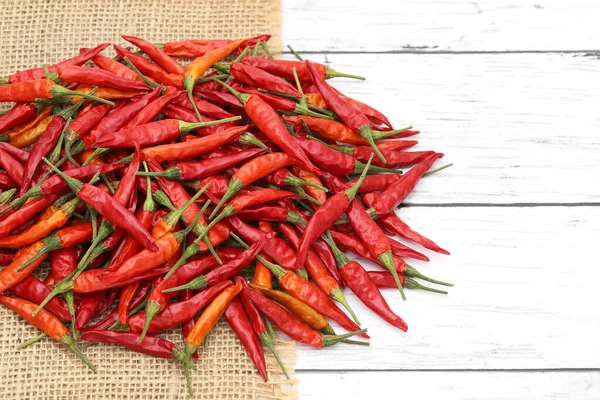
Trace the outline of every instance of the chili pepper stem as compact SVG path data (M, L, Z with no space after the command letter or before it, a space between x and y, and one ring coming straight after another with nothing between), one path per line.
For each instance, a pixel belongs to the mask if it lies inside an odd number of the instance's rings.
M414 127L412 126L408 126L403 128L387 131L380 131L372 130L371 133L374 141L375 140L376 141L405 132L412 129Z
M188 366L185 363L184 366L184 376L185 376L188 393L189 397L193 397L193 389L190 374Z
M419 272L419 271L410 265L407 264L406 267L405 274L408 276L418 278L426 281L432 283L444 286L452 287L455 284L441 281L428 277Z
M86 166L87 165L97 157L100 155L107 153L111 150L110 149L104 148L96 148L93 152L86 160L82 165L82 166ZM133 156L134 155L130 156L133 157Z
M374 139L372 135L371 127L367 125L364 125L358 129L358 133L366 140L380 159L385 163L387 162L385 158L382 154L380 150L376 145Z
M91 362L81 351L74 342L72 338L70 336L66 335L62 337L60 341L63 343L81 359L88 367L90 369L94 372L97 372L96 368Z
M75 326L76 324L76 318L74 302L74 295L73 291L66 291L63 297L67 305L68 310L71 316L71 329L73 333L74 338L76 338L76 332L77 330Z
M171 288L163 290L162 293L167 293L179 291L187 289L196 290L205 288L208 284L208 283L205 276L202 275L192 280L186 284Z
M391 273L395 281L403 300L406 300L406 297L398 276L398 274L396 270L392 252L393 251L389 250L379 255L378 259Z
M355 184L344 192L348 197L349 202L351 202L354 198L355 197L371 166L371 163L373 158L373 154L371 154L368 161L359 178Z
M26 268L42 256L50 251L60 248L60 240L56 234L52 234L44 239L43 238L44 243L44 247L37 253L32 257L16 269L17 272L20 272Z
M218 216L213 219L206 228L205 233L204 231L203 236L199 237L199 239L203 239L206 234L207 234L214 225L223 219L231 216L235 214L235 208L231 205L227 205Z
M443 166L433 170L431 170L423 174L422 177L425 177L430 176L436 173L446 169L454 165L452 164L454 163L450 163Z
M68 89L57 84L52 86L51 91L52 98L64 96L72 96L83 97L91 100L110 105L110 106L114 107L115 103L111 101L103 99L99 97L84 93L82 93Z
M320 185L310 182L307 181L297 177L291 174L288 174L285 179L285 183L289 185L298 186L304 186L313 187L317 189L321 190L328 193L328 189Z
M241 116L235 116L227 118L212 121L193 123L183 121L179 121L180 131L183 133L191 131L195 129L226 123L236 121L241 119Z
M360 80L366 80L366 78L361 76L350 74L342 73L335 70L329 67L326 67L326 79L328 79L338 77L343 77Z
M274 356L281 369L283 373L286 377L287 379L291 379L284 364L280 358L273 345L272 341L267 332L264 332L259 335L259 338L262 344L269 349Z
M417 289L431 292L436 293L443 294L447 295L448 293L449 292L429 287L422 285L418 282L411 278L406 278L405 283L405 288L410 289Z
M294 56L300 61L304 61L302 57L289 45L287 45L287 47Z
M38 335L23 342L16 347L17 350L20 350L31 345L40 341L46 337L47 337L47 333L42 333Z
M271 321L267 318L265 316L264 320L268 335L271 339L274 338L274 332L273 327Z
M224 203L236 193L241 190L244 186L242 182L238 178L233 177L230 181L227 189L225 193L217 205L212 212L208 218L212 220Z
M249 100L250 96L251 95L241 93L226 83L218 79L215 79L215 83L216 82L220 84L230 91L242 104L244 104Z
M351 337L367 332L367 328L356 331L340 335L323 335L322 340L323 347L327 347L333 345Z
M77 193L82 189L83 185L83 183L66 175L52 164L51 162L46 159L46 157L42 157L42 160L56 173L66 182L69 187L73 192Z
M144 327L142 331L138 340L139 342L143 342L149 328L151 322L154 317L161 311L161 307L156 301L150 300L146 306L146 317Z
M244 144L253 145L257 147L266 149L270 149L270 148L257 138L256 137L256 136L249 132L244 132L238 137L239 143Z
M339 287L335 287L329 294L329 297L343 305L345 309L349 312L356 324L360 326L361 324L354 312L348 303L343 293Z
M199 122L202 122L202 118L196 105L193 96L193 89L195 85L194 79L190 76L185 76L183 80L183 85L187 92L188 98L192 106L197 118Z

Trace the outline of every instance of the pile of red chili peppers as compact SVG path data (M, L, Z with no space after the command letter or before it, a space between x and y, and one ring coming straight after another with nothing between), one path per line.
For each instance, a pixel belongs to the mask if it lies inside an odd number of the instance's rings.
M268 380L263 347L274 353L287 376L273 345L273 324L292 339L318 348L338 343L369 344L351 337L369 338L347 301L343 289L347 286L365 305L390 324L406 332L407 324L390 308L380 289L397 288L404 298L404 288L447 293L421 284L417 279L443 285L452 285L428 278L407 263L406 259L429 260L427 256L395 239L399 238L438 253L450 253L409 227L395 212L421 179L445 168L430 169L442 155L433 151L409 151L418 141L405 139L420 133L408 127L395 129L383 113L334 89L328 82L331 77L365 78L339 73L325 65L303 60L290 61L272 58L266 45L269 35L237 40L194 40L156 44L131 36L122 37L136 48L114 47L118 56L111 58L100 54L109 44L102 44L58 64L21 71L0 80L0 101L17 103L0 117L0 302L44 332L22 347L48 336L65 344L93 369L82 350L82 341L114 343L142 353L183 362L187 378L198 348L207 342L207 335L223 315L238 336L264 380ZM181 346L153 335L181 325L184 341ZM31 274L42 265L49 265L47 277ZM365 270L361 258L381 267L377 270ZM327 321L331 320L347 332L338 335ZM184 67L181 58L192 60Z

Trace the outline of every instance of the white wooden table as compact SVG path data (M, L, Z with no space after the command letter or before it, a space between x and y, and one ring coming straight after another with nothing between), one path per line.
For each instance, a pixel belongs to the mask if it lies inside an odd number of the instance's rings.
M300 398L320 398L573 399L600 399L600 309L596 292L599 283L600 195L600 2L573 0L420 1L283 0L283 40L309 59L329 63L339 71L364 75L366 82L337 79L335 85L343 91L380 109L397 127L409 123L421 130L419 149L441 150L455 167L421 182L401 213L409 224L451 251L451 257L431 254L431 263L412 263L427 274L457 283L447 297L411 290L405 303L394 290L385 291L391 305L410 325L407 335L388 326L350 295L349 300L373 339L369 349L345 344L319 352L299 345L297 365Z

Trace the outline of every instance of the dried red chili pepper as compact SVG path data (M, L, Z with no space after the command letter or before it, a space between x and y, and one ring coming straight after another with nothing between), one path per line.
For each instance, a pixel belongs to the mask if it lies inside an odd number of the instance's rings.
M80 350L69 335L69 331L56 316L45 310L43 310L32 317L32 312L36 309L37 305L27 300L4 296L0 296L0 303L14 311L30 323L54 339L64 344L79 357L81 358L92 371L96 372L95 367Z
M391 273L387 272L377 271L368 271L368 274L371 280L375 283L377 287L382 288L397 288L395 281ZM418 282L412 278L401 275L400 277L403 285L406 289L417 289L442 294L448 294L448 292L441 290L429 287L422 285Z
M299 246L298 245L297 262L299 268L303 268L311 244L327 230L345 212L356 195L361 183L369 169L372 156L362 173L360 178L355 186L341 193L338 193L329 198L315 213L308 221Z
M328 234L329 240L335 255L343 277L350 288L361 300L366 305L372 310L389 323L406 332L408 328L405 322L393 312L379 291L376 284L371 279L369 275L358 262L349 260L344 253L339 250L330 234ZM398 280L394 275L394 279L398 286Z
M303 96L296 88L286 81L261 69L245 63L235 62L230 65L230 75L241 82L252 87L260 88L276 92L293 96L299 98Z
M298 77L301 81L312 81L310 73L305 63L301 61L294 61L277 59L253 57L249 57L242 60L242 63L253 66L260 69L282 78L290 80L294 80L293 69L296 70ZM344 77L362 80L366 79L360 76L348 74L340 73L323 64L313 63L314 66L322 78L327 79L338 77Z
M142 110L130 121L123 127L124 130L140 125L146 124L151 122L154 118L158 116L164 107L170 103L173 99L180 95L180 92L174 91L175 92L168 93L158 98L149 104Z
M20 103L12 107L10 111L4 115L0 116L0 135L7 131L17 126L28 122L32 120L36 117L37 110L34 104L28 103Z
M333 345L358 334L365 335L366 329L359 330L342 335L324 335L318 331L314 330L309 326L295 317L278 304L268 299L260 293L252 288L248 288L247 292L253 304L287 335L297 341L311 346L317 348L327 347Z
M115 60L105 56L101 55L97 55L92 58L93 63L102 69L110 72L120 77L144 83L144 81L133 71L124 65Z
M58 66L57 70L59 78L65 82L70 83L76 82L76 83L95 86L107 87L122 90L131 91L140 90L142 91L151 89L147 85L127 78L123 78L108 71L96 68L73 66Z
M15 182L20 182L20 180L23 176L23 165L11 155L7 152L0 148L0 165L7 173L11 180Z
M82 296L82 299L77 311L76 319L76 323L75 325L76 329L82 329L92 318L97 309L105 298L107 293L106 289L99 291L88 293Z
M129 332L124 332L104 330L94 330L82 334L80 338L86 341L116 344L123 346L138 353L150 355L155 357L171 359L173 355L172 353L176 346L174 343L164 339L153 337L148 337L144 343L140 343L139 339L139 335Z
M17 296L37 304L43 300L50 292L48 286L32 275L29 275L22 281L11 288L10 291ZM64 303L55 298L46 305L46 309L60 318L64 320L70 320L70 314Z
M230 303L224 314L226 320L237 336L265 382L268 381L265 358L259 337L254 331L253 326L248 317L241 302L238 298L234 298Z
M184 73L184 68L175 60L168 55L164 50L149 42L137 37L124 35L121 37L139 48L150 57L150 59L159 65L169 73L181 75Z
M115 44L113 46L116 52L119 56L128 60L143 74L147 76L154 81L166 85L178 87L182 87L183 83L183 79L181 74L177 74L169 73L158 65L154 64L143 57Z
M29 156L29 152L26 151L16 147L8 143L4 142L0 142L0 149L1 149L10 155L17 160L22 164L24 164L27 160Z
M266 206L261 206L246 208L236 214L243 220L247 220L264 221L286 222L295 223L303 223L304 221L298 214L284 207L274 206Z

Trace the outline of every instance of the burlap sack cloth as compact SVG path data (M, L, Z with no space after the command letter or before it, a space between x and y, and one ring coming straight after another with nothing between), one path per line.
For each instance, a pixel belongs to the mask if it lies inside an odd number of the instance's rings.
M103 42L123 43L120 34L136 35L154 42L190 39L247 37L263 33L273 34L271 48L277 51L281 48L279 35L281 21L279 0L215 0L198 1L88 0L58 1L0 0L0 77L18 70L53 63L77 54L80 47L88 47ZM38 330L30 326L13 312L0 307L0 399L106 399L162 399L187 398L183 368L175 362L137 354L117 346L99 344L89 347L85 352L98 368L98 374L91 373L79 359L59 344L48 339L20 351L14 348L21 342L38 334ZM270 379L268 384L263 383L237 338L224 321L209 336L209 350L201 352L197 365L200 372L191 372L196 399L243 399L258 398L281 399L295 398L295 393L278 369L272 356L267 355ZM276 346L292 373L296 347L291 342L277 341ZM178 343L183 339L178 328L164 336Z

